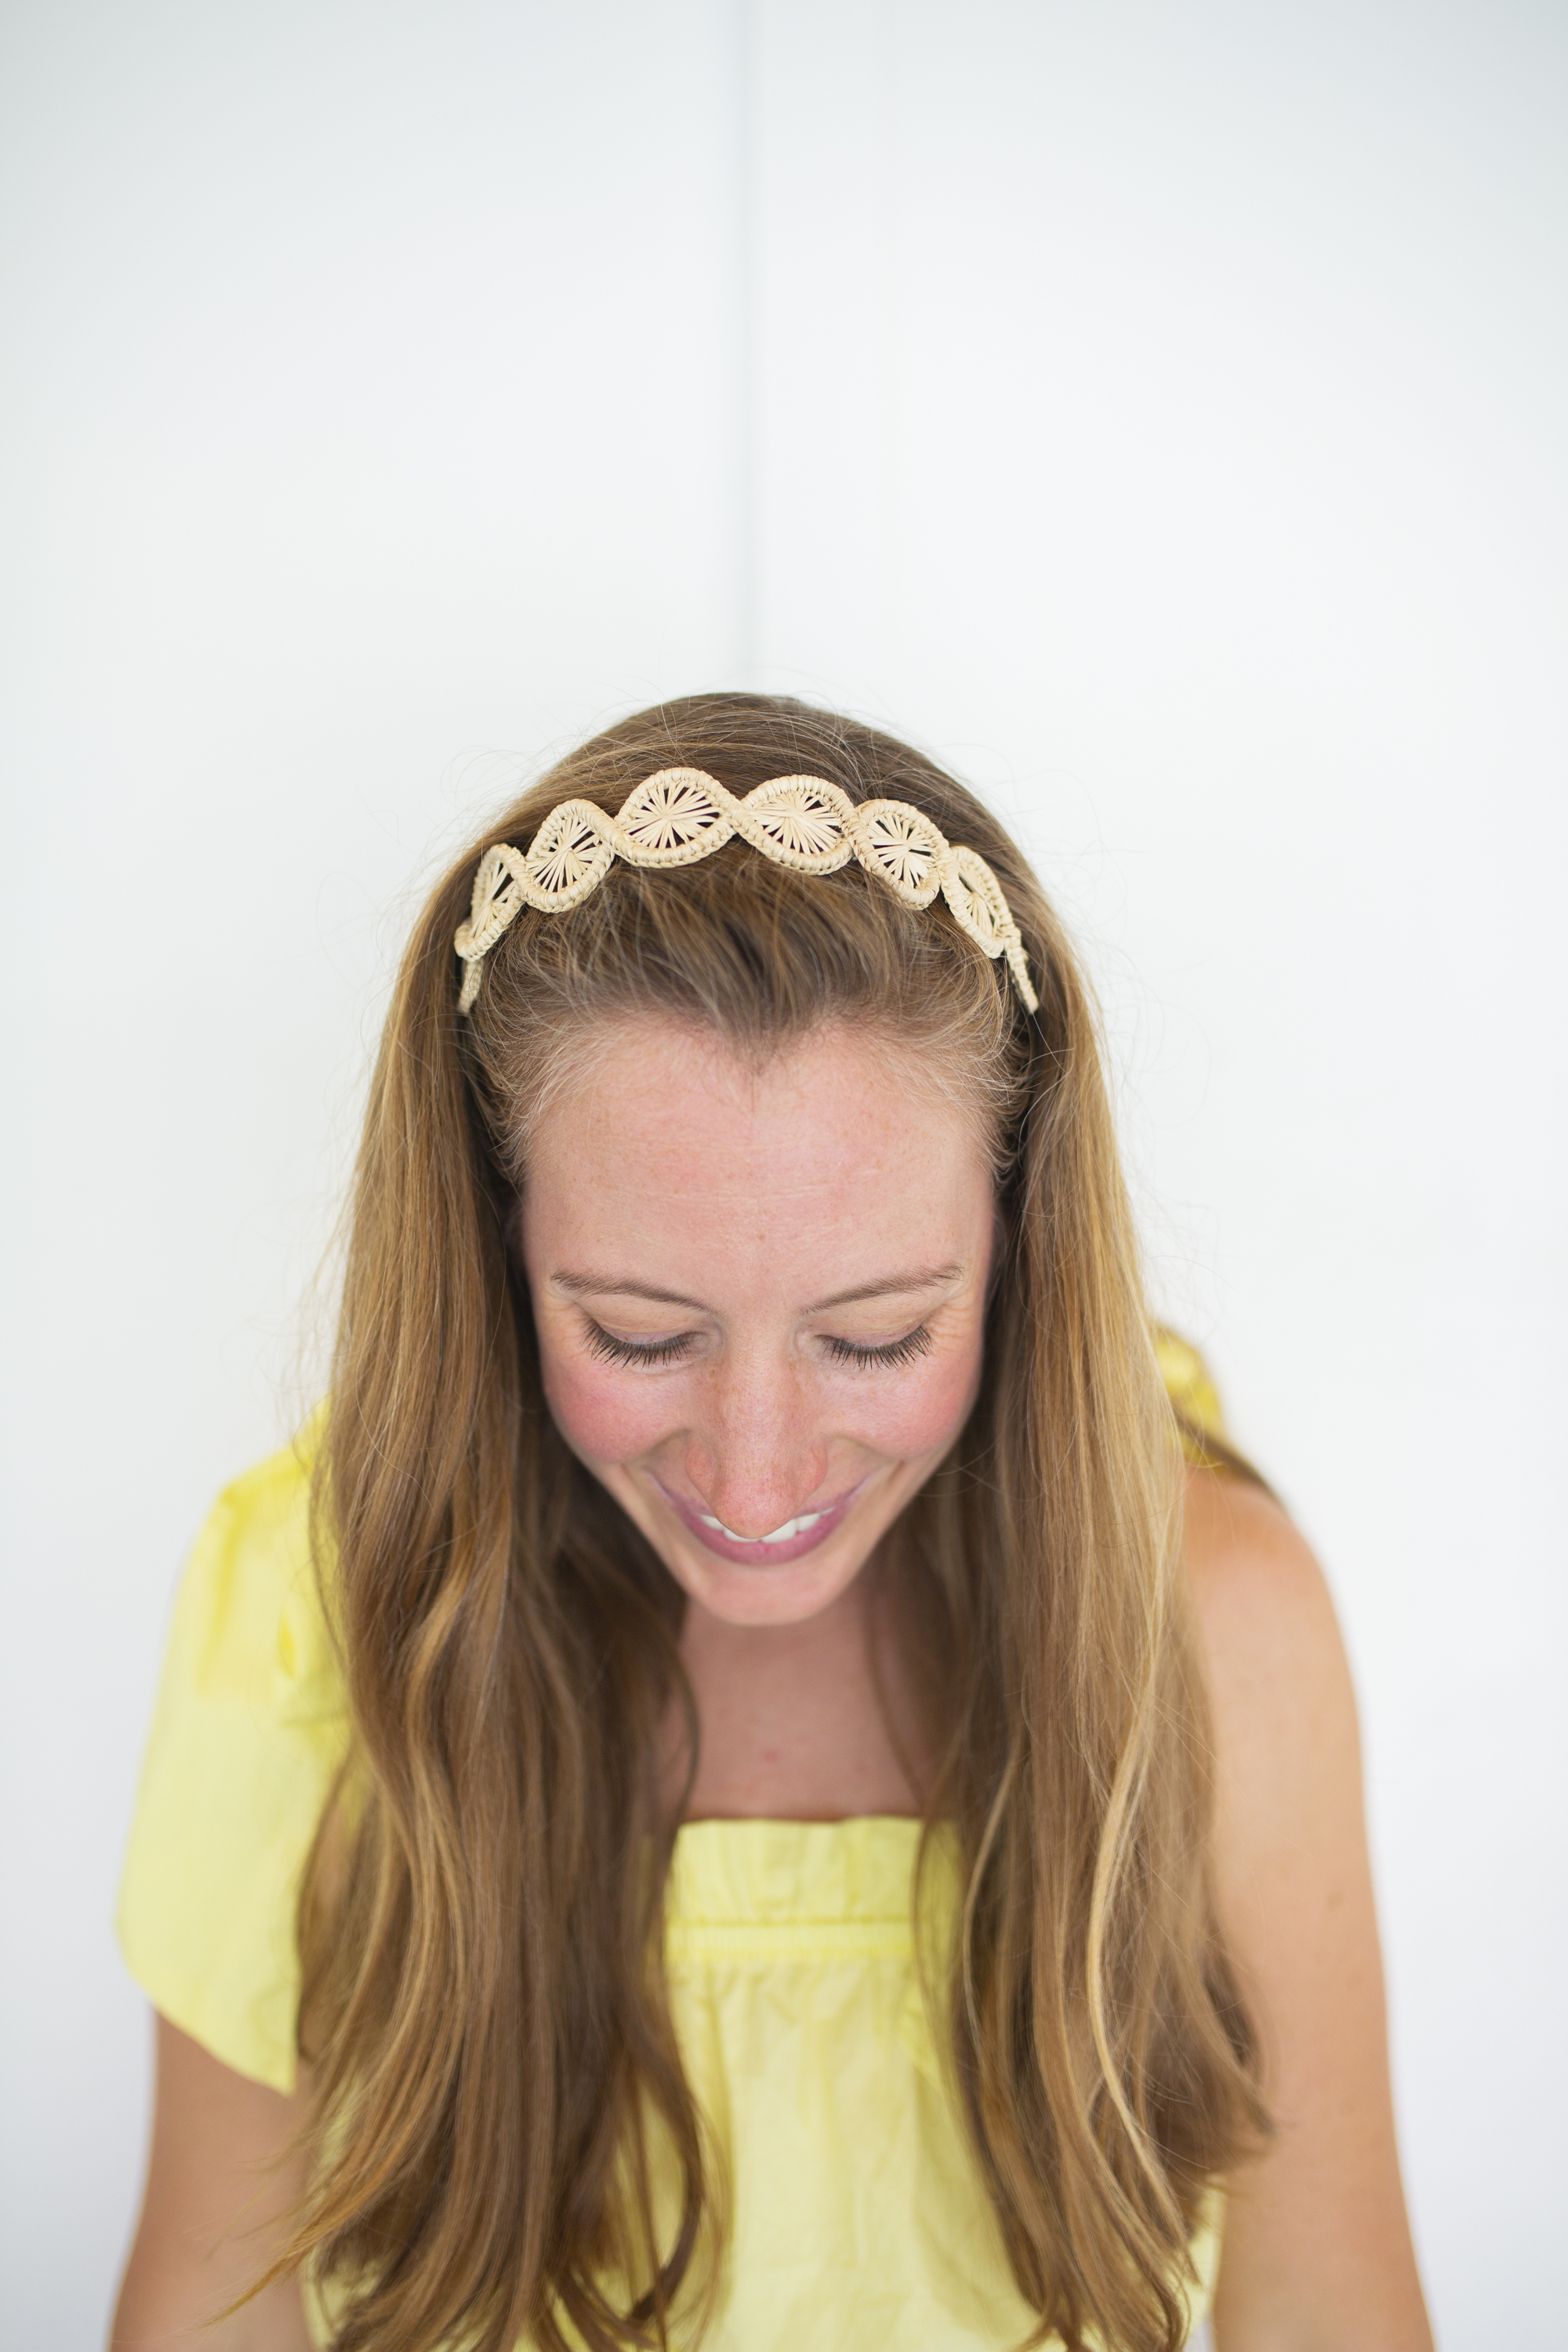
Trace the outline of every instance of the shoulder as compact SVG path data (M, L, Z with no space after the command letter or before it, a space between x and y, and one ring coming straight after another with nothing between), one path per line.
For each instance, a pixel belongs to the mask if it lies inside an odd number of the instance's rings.
M263 1555L291 1559L309 1546L310 1500L320 1435L319 1416L314 1416L292 1443L245 1471L224 1488L215 1503L198 1545L237 1563L246 1558Z
M1327 1580L1310 1545L1283 1508L1268 1492L1238 1475L1189 1468L1185 1474L1184 1557L1186 1578L1217 1706L1235 1706L1249 1694L1278 1699L1289 1690L1302 1695L1346 1676L1343 1647Z
M293 2084L299 1968L295 1917L303 1868L348 1746L347 1696L320 1594L310 1537L310 1454L305 1444L275 1455L225 1489L196 1541L176 1603L122 1881L118 1923L122 1948L134 1974L163 2015L233 2069L286 2092Z
M171 1640L171 1655L181 1659L194 1685L213 1692L236 1684L300 1696L307 1685L319 1699L335 1667L312 1548L310 1504L317 1433L312 1423L296 1442L244 1473L221 1492L196 1540L182 1582Z
M1340 1654L1340 1636L1325 1575L1302 1532L1268 1490L1231 1473L1191 1467L1184 1475L1184 1569L1212 1664L1256 1673L1305 1673Z
M1359 1732L1350 1670L1327 1580L1309 1544L1280 1506L1264 1491L1236 1476L1188 1471L1185 1514L1185 1569L1211 1703L1215 1768L1214 1858L1217 1897L1244 1958L1268 1971L1268 1949L1301 1930L1306 1913L1335 1908L1365 1872Z

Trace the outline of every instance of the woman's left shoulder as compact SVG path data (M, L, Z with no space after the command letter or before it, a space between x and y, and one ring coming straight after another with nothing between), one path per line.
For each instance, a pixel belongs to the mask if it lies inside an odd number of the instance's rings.
M1354 1740L1354 1713L1343 1643L1326 1576L1310 1544L1280 1504L1262 1486L1230 1472L1190 1468L1185 1472L1184 1567L1205 1659L1221 1740L1226 1728L1279 1738L1309 1728L1302 1710L1332 1703Z
M1218 1898L1245 1958L1270 1976L1309 1919L1337 1910L1351 1886L1358 1891L1352 1910L1373 1936L1365 1851L1359 1725L1350 1668L1327 1578L1306 1538L1268 1491L1234 1474L1193 1469L1186 1474L1185 1565L1210 1703L1215 1766L1213 1852Z

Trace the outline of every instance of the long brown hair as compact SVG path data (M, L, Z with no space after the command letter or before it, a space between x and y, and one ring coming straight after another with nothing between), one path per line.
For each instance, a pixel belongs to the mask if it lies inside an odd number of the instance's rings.
M317 1482L318 1559L344 1657L355 1740L345 1861L330 1870L319 1848L303 1908L306 2045L316 2065L315 2183L289 2254L333 2284L339 2352L416 2352L448 2337L480 2348L661 2344L676 2307L700 2315L724 2189L681 2065L659 1965L662 1889L674 1828L659 1801L658 1743L674 1707L699 1732L679 1657L679 1592L645 1541L569 1453L544 1408L528 1297L510 1235L529 1132L567 1055L598 1024L655 1008L763 1055L833 1018L896 1033L979 1097L993 1140L1006 1255L989 1312L983 1391L957 1447L905 1515L902 1558L940 1633L944 1730L926 1822L953 1823L963 1885L955 1944L938 1988L972 2139L1022 2294L1075 2347L1088 2328L1133 2352L1181 2343L1184 2254L1204 2190L1261 2127L1251 2041L1210 1902L1207 1711L1179 1586L1178 1458L1158 1371L1089 997L1067 940L1016 846L964 788L889 736L789 700L734 694L695 697L626 719L563 761L475 842L430 897L401 970L375 1075L358 1168L332 1398ZM733 843L699 865L652 875L621 865L568 917L521 915L491 954L473 1015L459 1019L454 940L485 846L526 841L568 795L614 810L644 775L677 764L707 769L737 793L788 772L911 803L992 865L1022 929L1041 1005L1036 1017L940 907L914 913L856 866L805 877Z

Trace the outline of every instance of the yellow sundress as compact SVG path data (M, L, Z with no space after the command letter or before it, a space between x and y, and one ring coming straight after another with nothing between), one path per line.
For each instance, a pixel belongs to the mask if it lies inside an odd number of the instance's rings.
M902 1818L864 1817L826 1823L762 1820L694 1822L677 1834L667 1906L667 1966L673 2012L689 2079L727 2159L732 2206L719 2308L702 2344L710 2352L980 2352L1019 2344L1037 2322L1017 2291L929 2024L915 1968L910 1883L920 1825ZM344 1696L314 1585L307 1536L308 1461L289 1448L239 1479L223 1494L194 1550L177 1601L121 1891L117 1927L127 1964L159 2011L230 2067L284 2093L294 2088L300 1969L294 1924L303 1864L348 1739ZM1190 1422L1215 1427L1218 1412L1197 1358L1164 1351L1166 1380ZM1212 2221L1194 2241L1193 2327L1207 2314L1219 2252ZM315 2340L327 2340L321 2309L311 2307Z

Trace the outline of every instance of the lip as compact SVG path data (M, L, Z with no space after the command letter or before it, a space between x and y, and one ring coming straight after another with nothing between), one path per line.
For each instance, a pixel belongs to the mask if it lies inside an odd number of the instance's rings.
M708 1520L698 1506L670 1492L656 1476L652 1482L697 1541L720 1559L744 1566L778 1567L796 1561L820 1548L837 1530L867 1481L861 1480L829 1505L812 1515L815 1523L802 1532L783 1541L736 1539Z

